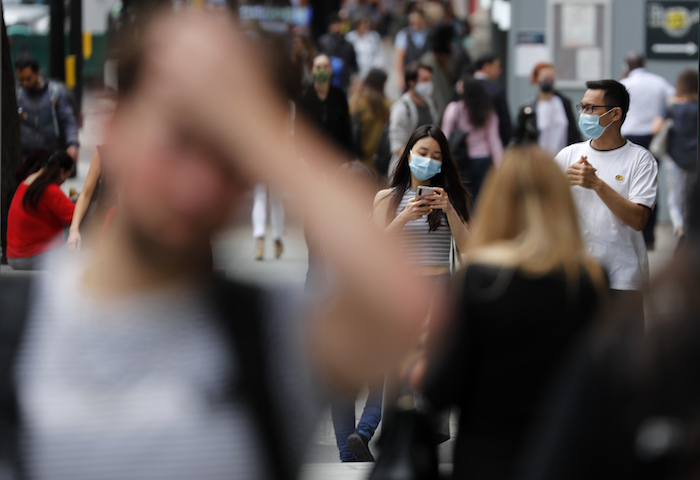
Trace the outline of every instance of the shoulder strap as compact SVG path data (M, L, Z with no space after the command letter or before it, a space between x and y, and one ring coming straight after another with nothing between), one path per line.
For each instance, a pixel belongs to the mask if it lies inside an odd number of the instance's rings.
M268 465L275 480L290 480L296 477L283 437L283 428L284 420L276 404L268 380L268 359L264 342L265 319L262 314L262 293L260 289L252 286L235 283L217 277L212 283L214 303L220 313L221 325L235 351L235 357L241 366L240 370L242 391L254 416L254 420L261 434Z
M26 323L28 311L30 286L30 278L22 276L7 278L0 278L0 311L2 315L0 322L0 463L8 467L16 475L10 478L21 478L21 468L20 461L18 436L19 430L19 411L14 382L14 369L16 358Z
M409 120L410 122L411 118L411 111L410 106L408 102L404 100L403 103L406 109L408 121Z
M61 85L57 82L53 80L49 80L48 85L50 96L52 102L56 102L61 94L62 92L62 85Z
M48 87L50 96L51 104L52 117L54 129L55 134L57 138L60 138L60 127L58 119L57 110L57 103L60 96L62 92L62 86L56 82L52 80L48 80Z

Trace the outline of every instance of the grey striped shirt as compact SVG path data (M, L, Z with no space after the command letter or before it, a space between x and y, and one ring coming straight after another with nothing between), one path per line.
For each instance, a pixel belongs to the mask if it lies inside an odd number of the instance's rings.
M229 400L225 389L239 367L228 353L229 346L215 327L213 312L201 294L188 288L136 295L128 299L97 299L86 293L79 282L81 269L64 263L55 275L44 277L35 292L27 330L16 367L18 394L22 415L21 448L28 475L32 480L163 479L264 479L269 475L257 428L245 398ZM272 323L267 337L270 357L270 381L286 416L283 429L297 458L313 431L316 402L308 366L301 352L300 325L292 312L302 313L279 295L268 295L265 309Z
M427 216L406 223L399 237L400 245L407 255L408 262L413 265L422 266L450 266L451 232L445 215L443 212L440 226L437 230L430 232ZM404 195L397 210L397 215L405 209L409 199L416 197L416 190L408 188Z

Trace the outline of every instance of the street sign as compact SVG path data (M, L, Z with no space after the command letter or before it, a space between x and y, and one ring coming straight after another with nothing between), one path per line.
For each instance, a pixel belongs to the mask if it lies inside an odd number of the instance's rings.
M672 1L647 0L646 19L646 58L668 60L697 60L699 47L698 42L700 15L700 3L696 1Z

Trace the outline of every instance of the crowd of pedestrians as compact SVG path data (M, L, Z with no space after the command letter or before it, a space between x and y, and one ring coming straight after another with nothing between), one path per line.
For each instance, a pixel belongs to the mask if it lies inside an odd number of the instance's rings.
M17 60L21 103L32 101L38 133L24 126L21 140L31 146L9 211L7 256L13 269L52 268L54 275L0 289L0 308L10 319L0 340L5 362L0 379L1 468L29 478L229 478L295 478L322 401L329 398L341 461L375 461L370 443L384 412L400 407L398 384L409 383L424 407L442 419L458 406L453 478L586 478L585 456L629 479L647 463L677 479L690 478L700 462L686 452L696 446L698 390L683 374L663 379L652 364L666 367L673 344L697 361L697 327L688 320L697 311L692 295L699 275L698 214L688 204L697 167L697 70L682 71L675 89L646 70L640 53L627 55L628 73L623 81L590 79L577 106L557 89L555 65L540 62L531 73L535 94L512 115L501 83L500 58L484 53L473 64L458 39L456 21L442 2L421 1L407 5L407 25L396 34L393 73L403 95L393 104L387 99L381 29L372 9L359 9L350 23L334 12L316 42L299 34L282 47L285 86L257 56L275 58L274 45L251 27L240 37L232 20L185 11L150 17L120 54L118 102L106 143L96 151L76 207L59 188L73 169L78 146L66 91L41 78L31 59ZM269 206L276 259L284 255L284 195L292 196L304 212L309 258L305 305L289 295L225 281L212 273L211 237L227 223L233 207L247 188L255 192L252 216L256 259L263 260ZM649 305L661 296L650 284L647 252L654 240L642 233L657 204L658 161L647 149L668 120L669 200L675 233L688 236L677 252L684 268L668 273L669 284L684 283L663 327ZM104 199L91 250L78 256L56 251L66 229L68 247L81 250L87 213L96 198ZM644 450L646 427L659 421L677 434L662 462ZM362 388L370 389L362 417L356 420L353 406ZM647 365L614 363L617 357L629 362L630 350L642 352ZM657 330L672 344L661 348L646 336ZM202 72L215 72L207 89L198 88ZM633 406L624 420L618 419L624 397ZM438 20L425 13L433 3L443 6ZM683 401L673 403L662 388L672 388ZM600 443L606 431L619 442Z

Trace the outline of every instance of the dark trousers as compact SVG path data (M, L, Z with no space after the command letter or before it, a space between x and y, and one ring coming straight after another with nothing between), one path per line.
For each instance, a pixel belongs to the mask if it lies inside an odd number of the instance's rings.
M473 206L476 201L484 181L493 164L492 157L488 156L489 157L482 157L470 158L468 166L460 166L460 176L463 184L470 194Z
M356 426L355 407L355 399L336 399L331 402L331 414L341 461L345 462L357 460L347 446L348 437L356 430L367 439L371 439L382 417L382 401L384 384L369 387L369 394L360 420Z
M648 221L643 230L644 239L648 249L653 251L655 244L655 238L654 231L656 223L656 208L653 208L650 213ZM632 142L644 147L648 149L653 138L653 135L627 135L626 138ZM657 163L658 166L658 159L656 159Z
M645 319L644 308L644 295L642 291L628 290L614 290L609 290L610 300L610 304L612 308L619 316L637 323L643 328Z

